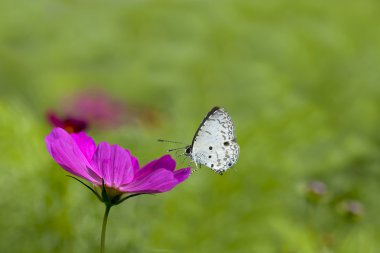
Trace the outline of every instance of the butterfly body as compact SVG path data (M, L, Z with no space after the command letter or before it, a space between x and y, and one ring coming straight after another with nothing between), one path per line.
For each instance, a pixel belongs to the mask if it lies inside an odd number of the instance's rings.
M223 108L218 107L214 107L206 116L198 128L195 134L191 145L185 146L185 155L194 161L196 165L200 164L210 168L217 173L222 174L237 162L240 150L239 146L236 142L236 137L234 131L234 126L230 116Z

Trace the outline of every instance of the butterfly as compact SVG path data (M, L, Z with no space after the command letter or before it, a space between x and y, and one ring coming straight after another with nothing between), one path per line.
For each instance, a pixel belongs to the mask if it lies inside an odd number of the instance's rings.
M184 146L184 155L192 160L197 165L203 165L208 167L219 174L222 174L236 163L239 156L240 149L238 143L237 145L234 129L234 125L230 116L224 108L217 107L213 107L200 124L194 136L191 145Z

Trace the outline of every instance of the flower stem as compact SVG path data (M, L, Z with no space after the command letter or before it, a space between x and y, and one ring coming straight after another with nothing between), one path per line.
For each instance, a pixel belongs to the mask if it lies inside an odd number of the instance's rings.
M105 240L106 228L107 224L108 216L111 206L112 205L106 205L105 213L104 214L102 226L101 239L101 248L100 252L102 253L106 252L104 251L105 247Z

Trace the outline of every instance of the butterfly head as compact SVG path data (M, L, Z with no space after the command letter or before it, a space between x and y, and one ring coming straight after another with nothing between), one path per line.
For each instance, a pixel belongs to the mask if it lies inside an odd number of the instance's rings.
M192 151L192 147L193 146L189 145L185 147L185 151L184 155L187 156L191 156Z

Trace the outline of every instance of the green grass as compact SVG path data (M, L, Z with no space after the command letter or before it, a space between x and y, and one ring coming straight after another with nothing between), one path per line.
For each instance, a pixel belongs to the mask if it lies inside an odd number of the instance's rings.
M129 149L144 163L163 154L169 145L155 142L159 138L190 142L199 123L213 105L222 105L229 111L235 123L241 154L237 165L222 177L204 167L172 191L155 196L142 196L131 200L111 210L107 235L107 252L150 253L166 252L311 253L378 253L380 230L378 193L380 178L380 27L380 3L374 0L352 1L226 1L45 1L0 1L0 179L0 252L98 252L103 205L85 189L67 175L48 155L43 139L50 129L43 116L47 109L56 107L59 100L77 91L97 84L119 99L152 107L162 114L162 122L156 128L127 126L111 131L90 131L96 140L117 143ZM318 205L307 203L302 188L311 180L323 180L329 188L326 198ZM361 218L353 221L346 219L338 211L340 202L347 199L357 199L366 209Z

